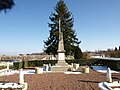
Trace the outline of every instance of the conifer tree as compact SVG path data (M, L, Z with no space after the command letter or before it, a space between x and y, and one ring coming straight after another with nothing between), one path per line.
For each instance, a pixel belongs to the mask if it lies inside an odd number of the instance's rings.
M117 47L115 47L115 51L117 51Z
M0 0L0 11L4 10L6 12L7 9L10 9L15 5L14 0Z
M61 30L63 34L64 45L66 53L65 51L66 56L67 55L70 55L71 53L73 54L75 48L74 46L78 44L79 43L80 43L76 37L76 33L74 29L73 28L73 24L74 20L72 14L68 9L64 1L65 0L60 0L56 5L55 9L54 7L55 12L51 12L51 14L49 18L51 22L52 23L48 23L48 25L50 29L50 35L46 41L44 41L45 45L45 50L44 50L46 53L56 55L57 53L58 48L59 32L59 18L61 21Z
M74 57L76 59L82 59L83 58L83 54L80 48L78 47L80 46L75 46L75 50Z

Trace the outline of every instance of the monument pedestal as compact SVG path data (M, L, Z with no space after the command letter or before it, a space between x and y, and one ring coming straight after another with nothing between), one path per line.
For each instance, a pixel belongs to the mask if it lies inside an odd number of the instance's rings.
M59 50L57 51L58 52L58 61L65 61L65 50ZM60 47L60 46L59 46ZM61 49L61 48L60 48Z
M57 64L56 65L51 67L51 71L56 72L64 72L69 71L72 67L72 66L67 64L65 61L66 60L59 60Z

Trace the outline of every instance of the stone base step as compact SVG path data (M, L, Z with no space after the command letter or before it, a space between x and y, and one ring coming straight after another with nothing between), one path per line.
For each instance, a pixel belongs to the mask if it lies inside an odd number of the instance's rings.
M69 64L64 61L66 60L59 60L57 64L56 65L51 67L51 71L56 72L63 72L70 71L72 67L71 65L67 65Z
M66 61L61 60L59 61L58 62L55 66L68 66L68 63L64 62Z
M72 70L71 69L71 67L69 66L52 66L51 69L52 72L64 72Z

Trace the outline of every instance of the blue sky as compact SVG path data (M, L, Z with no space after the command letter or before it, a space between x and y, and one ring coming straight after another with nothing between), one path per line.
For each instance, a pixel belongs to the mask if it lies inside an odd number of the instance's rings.
M9 10L6 14L3 12L0 13L0 55L6 54L7 55L15 55L21 53L31 53L40 52L44 49L44 45L43 40L47 40L47 38L49 35L49 31L48 24L46 23L50 22L49 19L51 12L54 12L54 8L56 4L59 0L15 0L16 4L12 10ZM74 18L74 27L73 27L76 31L78 40L81 40L80 48L84 51L89 50L93 51L96 50L108 50L106 49L111 48L118 47L120 44L120 16L120 0L64 0L68 7L69 11L71 11Z

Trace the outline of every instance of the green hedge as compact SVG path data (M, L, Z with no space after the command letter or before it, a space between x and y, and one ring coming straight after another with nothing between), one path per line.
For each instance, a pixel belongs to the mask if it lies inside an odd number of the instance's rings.
M43 66L43 61L42 60L40 61L35 60L37 61L28 61L28 67L31 66L32 67L39 66Z
M111 68L111 69L120 71L120 60L115 60L101 59L82 59L78 60L67 60L65 61L69 64L74 63L79 63L81 67L82 66L87 66L85 65L90 66L106 66Z
M81 59L77 60L67 60L65 61L69 64L73 63L77 63L81 65L79 66L87 66L85 65L90 66L107 66L114 70L120 70L120 61L118 60L112 60L98 59ZM38 66L36 67L43 66L43 64L49 64L54 65L59 61L57 60L36 60L34 61L28 61L18 62L14 62L14 69L18 69L28 67L35 67Z
M14 62L13 65L14 70L15 69L19 69L23 68L23 62Z
M114 70L120 70L120 60L110 60L106 59L108 60L103 59L99 59L99 62L98 60L97 64L101 64L101 66L107 66Z
M56 64L58 61L59 60L37 60L33 61L29 61L17 62L14 63L14 69L18 69L28 67L35 67L38 66L36 67L43 66L43 64L51 64L52 66ZM99 61L94 59L90 59L84 60L85 59L81 59L79 60L67 60L65 61L69 64L74 63L78 63L82 66L86 65L90 65L88 66L95 64L95 62Z
M57 64L58 60L44 60L43 63L46 64L51 64L52 66L56 64Z
M13 64L14 69L19 69L29 67L36 67L43 66L43 64L48 64L55 65L56 64L58 60L37 60L33 61L26 61L18 62L14 62L14 66Z
M0 70L3 69L7 68L7 66L0 66Z
M28 61L28 66L43 66L43 64L48 64L55 65L56 64L58 60L38 60L40 61L36 60L34 61Z
M81 65L79 66L87 66L85 65L89 66L97 64L95 63L98 62L98 59L77 59L75 60L67 60L65 61L69 64L73 63L77 63Z
M23 61L23 68L30 66L28 65L28 61Z

